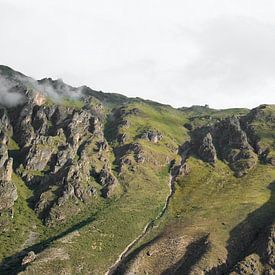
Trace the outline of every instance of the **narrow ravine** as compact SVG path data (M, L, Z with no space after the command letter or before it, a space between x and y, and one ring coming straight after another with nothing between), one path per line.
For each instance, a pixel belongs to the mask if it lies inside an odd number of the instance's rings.
M122 264L124 259L128 256L134 246L146 235L150 228L152 228L155 222L163 217L169 206L171 200L175 192L175 181L177 177L180 173L182 168L185 164L186 160L186 156L184 153L181 157L181 161L180 165L176 166L173 166L170 170L170 176L169 181L170 191L167 197L166 198L165 204L164 206L158 215L152 220L148 223L146 225L140 235L129 244L119 256L117 260L109 269L105 274L106 275L112 275L116 274L116 272L121 264Z

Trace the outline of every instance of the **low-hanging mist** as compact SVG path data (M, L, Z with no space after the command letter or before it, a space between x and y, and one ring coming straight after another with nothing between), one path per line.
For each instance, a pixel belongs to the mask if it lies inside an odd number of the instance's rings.
M82 88L75 88L68 85L64 83L61 79L53 80L50 78L46 78L38 81L14 71L10 74L2 73L5 71L0 69L0 104L7 107L13 107L25 103L26 99L26 94L29 90L34 94L38 92L49 98L56 103L61 103L64 99L68 98L74 100L76 100L82 97ZM3 66L4 69L8 67Z
M16 86L16 84L6 79L2 76L0 74L0 104L5 106L8 107L13 107L25 101L25 99L24 95L23 95L18 92L14 91L14 89Z

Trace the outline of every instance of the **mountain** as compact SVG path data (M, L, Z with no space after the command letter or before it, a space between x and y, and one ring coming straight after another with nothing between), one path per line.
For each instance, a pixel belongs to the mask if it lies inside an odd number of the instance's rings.
M0 274L210 274L273 274L275 270L275 131L275 105L262 105L251 110L238 108L234 109L217 110L204 106L195 106L176 109L170 106L138 98L128 98L122 95L95 91L86 86L73 87L58 79L45 78L37 81L6 66L0 66L0 255L1 259Z

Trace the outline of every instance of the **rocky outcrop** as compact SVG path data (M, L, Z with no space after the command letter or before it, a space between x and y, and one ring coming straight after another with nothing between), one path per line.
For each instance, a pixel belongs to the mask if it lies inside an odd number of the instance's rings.
M28 171L35 171L33 170L40 171L44 171L48 163L49 162L55 148L46 143L45 144L41 143L39 143L37 139L32 146L30 148L27 154L25 161L25 169Z
M144 153L142 147L139 143L132 143L134 144L130 144L129 149L130 152L133 152L134 156L135 159L137 163L143 163L145 162L145 158Z
M85 110L79 112L75 111L70 119L70 120L66 128L66 132L67 140L72 147L74 148L78 148L82 138L88 132L93 132L93 130L97 121L98 120L92 119L92 114Z
M239 275L258 274L264 274L266 273L263 273L263 268L261 263L260 258L257 254L254 254L247 256L245 259L237 264L234 269L230 274L231 275ZM269 273L268 273L267 274L271 274Z
M217 160L217 154L213 141L211 133L207 133L205 137L203 138L202 143L198 150L198 153L199 155L202 159L203 160L212 164L214 164Z
M204 127L198 128L191 132L191 145L193 152L199 156L203 160L214 165L218 158L228 163L231 168L235 173L236 176L240 177L246 174L257 165L258 157L254 149L250 144L246 132L241 127L240 119L236 117L230 117L219 122L210 127Z
M95 196L102 196L106 198L112 196L119 184L110 167L109 158L110 153L108 144L104 136L102 119L105 115L100 113L106 111L101 108L97 108L95 116L95 110L89 107L80 109L73 106L68 107L51 103L46 105L46 98L40 93L27 91L26 95L28 99L26 103L15 108L9 114L14 131L13 136L19 147L20 162L17 172L30 188L34 190L34 195L30 200L30 204L37 214L47 225L51 226L57 221L64 221L68 218L64 209L69 201L73 201L77 208L78 201L88 203ZM2 165L7 159L7 150L0 148L2 152Z
M69 123L69 132L67 129L67 139L71 143L60 145L59 142L58 150L54 152L50 160L50 171L40 180L40 184L44 186L50 186L40 196L35 206L39 215L46 217L46 224L51 225L53 220L57 219L61 221L67 218L63 212L61 218L58 208L66 205L67 201L71 200L87 202L98 194L93 183L94 180L100 183L102 196L107 197L111 196L113 191L118 184L109 167L108 162L108 145L101 132L96 132L92 124L89 116L83 115L84 120L81 119L76 122ZM58 191L49 196L49 190L51 190L56 187ZM83 134L76 137L73 135L79 126L78 132ZM84 127L84 131L81 132L82 127Z
M254 252L240 260L234 267L230 275L245 274L275 274L275 225L274 221L271 225L266 228L260 233L258 237L252 244L249 250Z
M123 107L118 108L113 110L111 114L110 114L108 118L108 122L106 127L106 131L108 134L109 138L113 139L111 140L115 140L121 145L126 144L128 140L128 136L126 132L127 130L130 126L129 116L137 116L140 114L140 110L136 108L128 108L123 106Z
M145 130L147 131L143 131L145 132L141 134L141 138L144 139L151 141L153 143L158 143L161 139L162 141L163 136L159 131L153 130Z
M274 136L270 133L273 131L275 122L275 116L272 110L272 106L264 104L251 110L247 115L241 118L241 124L247 133L250 144L252 144L256 151L259 156L260 161L265 164L275 165Z
M134 143L126 144L122 146L115 148L114 152L116 157L116 161L115 161L118 167L118 170L119 174L126 170L133 172L135 171L137 165L145 163L146 159L145 153L143 148L141 144L137 142Z
M11 134L11 129L9 120L5 109L1 109L0 112L0 212L4 210L11 209L18 196L17 194L17 190L15 185L12 181L13 165L13 159L8 157L8 139L9 139L8 135Z
M188 164L184 162L179 165L172 164L172 167L170 168L170 172L172 176L176 179L179 177L184 176L186 176L190 174L191 170Z
M98 176L99 183L102 185L102 189L101 190L103 197L110 197L114 191L115 188L118 184L118 182L116 178L111 171L111 170L108 166L106 164L100 172Z
M267 231L266 245L263 257L267 263L269 265L275 268L275 223L273 222Z
M9 158L2 167L1 176L1 180L5 182L11 182L12 178L13 168L13 159L11 158Z
M31 251L23 258L22 262L22 266L24 266L32 262L36 259L36 254L32 251Z
M224 145L229 146L230 146L230 150L231 148L246 149L252 149L252 148L248 142L248 139L246 133L242 130L239 118L238 118L234 116L225 119L221 121L222 122L216 124L214 129L216 138L217 139L217 143L221 149ZM226 153L226 151L224 151L224 156Z
M13 206L18 197L16 186L10 181L6 181L0 180L0 212L2 212L4 210L11 209Z
M17 140L16 140L20 147L24 147L30 145L35 137L34 130L31 123L32 119L32 116L33 108L32 104L25 104L23 108L19 110L20 114L16 117L14 115L14 121L15 123L13 129L14 127L14 135L16 136Z

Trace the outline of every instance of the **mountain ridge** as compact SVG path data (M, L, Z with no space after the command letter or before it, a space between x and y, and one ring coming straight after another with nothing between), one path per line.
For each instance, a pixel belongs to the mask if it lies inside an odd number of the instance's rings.
M75 88L59 80L48 78L36 81L5 66L0 66L0 88L2 103L0 110L0 184L0 241L4 244L0 250L1 263L0 274L105 274L111 268L111 274L202 274L246 274L250 272L272 272L273 268L273 221L275 206L273 191L275 156L275 106L265 104L250 110L242 108L217 110L204 106L183 107L178 109L156 102L114 94L95 91L85 86ZM262 242L267 242L266 246L256 245Z

